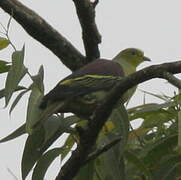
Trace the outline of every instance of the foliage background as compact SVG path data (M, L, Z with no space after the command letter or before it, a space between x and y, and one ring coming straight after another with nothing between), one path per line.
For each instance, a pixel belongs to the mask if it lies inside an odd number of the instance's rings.
M150 1L138 0L140 1L123 0L119 2L115 0L111 1L101 1L97 8L97 23L103 38L103 42L101 45L101 57L111 58L121 49L128 47L137 47L145 51L146 55L153 59L153 64L155 64L163 62L179 60L181 55L181 39L180 34L181 26L178 22L180 21L181 13L179 9L181 2L178 0L172 2L168 0L156 0ZM28 36L18 24L14 21L12 21L10 32L11 39L20 50L25 42L26 46L26 52L25 63L31 73L36 73L42 63L45 67L45 73L46 91L52 88L61 78L70 73L59 61L55 56L41 45ZM78 48L83 52L83 47L81 39L81 34L79 24L77 19L72 1L62 0L63 1L45 2L42 0L36 1L38 2L22 0L23 3L36 11L42 16L51 24L63 34ZM5 179L13 179L6 169L8 167L20 178L20 171L19 167L22 151L21 147L23 147L25 136L8 143L1 145L0 152L0 167L1 171L0 178ZM8 110L1 109L1 119L2 123L0 133L0 138L6 135L24 122L25 112L23 112L24 106L28 104L22 100L20 106L13 113L8 120ZM155 93L164 93L168 95L172 95L175 89L162 81L153 80L153 81L145 83L138 88ZM130 103L130 106L134 106L143 103L143 93L137 92L137 93ZM5 24L8 20L9 16L0 9L0 21ZM0 59L9 60L10 53L7 51L0 51ZM58 166L48 173L47 178L55 176ZM146 102L156 102L159 100L150 96L146 96ZM3 77L0 81L0 86L4 88ZM23 82L28 84L28 79L24 79ZM1 103L1 107L3 107L3 103ZM41 7L43 3L44 8ZM11 51L10 47L7 48ZM56 77L52 74L56 74Z

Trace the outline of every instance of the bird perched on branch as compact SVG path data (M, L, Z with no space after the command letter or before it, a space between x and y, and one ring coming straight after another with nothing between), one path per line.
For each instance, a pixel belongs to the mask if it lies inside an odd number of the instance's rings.
M48 117L55 113L60 113L71 112L75 114L80 117L87 119L92 115L96 108L104 99L109 92L119 80L123 77L135 72L137 66L141 63L145 61L149 61L150 60L146 57L142 51L134 48L130 48L122 51L111 61L111 60L102 59L98 59L86 65L65 78L58 83L48 94L43 97L40 107L43 111L44 117ZM128 96L131 96L135 90L133 89L126 98L124 101L129 98Z

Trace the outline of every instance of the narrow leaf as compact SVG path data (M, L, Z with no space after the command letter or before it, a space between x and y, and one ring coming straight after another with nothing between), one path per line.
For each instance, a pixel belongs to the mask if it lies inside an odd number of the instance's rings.
M26 89L25 91L20 92L18 96L17 96L12 104L10 109L9 114L11 114L11 113L14 109L17 104L24 94L28 92L29 90L30 89Z
M164 101L167 101L171 98L169 97L164 95L160 95L152 93L147 91L142 90L140 90L146 94L148 94L160 99Z
M136 154L129 151L126 151L124 154L126 159L136 167L139 171L140 172L141 172L147 177L152 178L152 175L148 168L146 167L143 161L136 156Z
M61 160L63 161L65 157L66 157L68 153L70 153L72 148L75 143L75 138L74 140L73 135L70 134L67 138L63 146L63 150L64 149L62 153L61 154Z
M124 152L128 139L129 133L129 124L128 115L126 110L123 104L120 104L120 106L114 110L110 118L110 119L115 125L115 127L117 127L116 133L121 134L122 138L121 143L120 141L120 146L121 148L119 153L119 157L121 157L123 152Z
M43 94L44 90L44 86L43 82L44 78L44 71L43 66L40 66L39 70L37 75L33 76L31 76L32 79L34 83L39 89Z
M5 89L1 89L0 92L0 99L4 97L5 95ZM26 87L20 86L19 86L14 90L17 91L18 91L26 89Z
M148 164L147 165L147 166L151 166L155 164L155 162L159 161L161 158L171 153L173 153L173 148L175 148L177 144L177 135L173 135L162 139L158 141L154 144L151 144L150 149L148 145L147 147L149 148L144 150L147 150L146 156L144 158L144 163Z
M26 124L26 131L30 134L31 134L35 125L40 119L42 111L39 107L40 104L43 96L42 92L35 86L33 88L32 86L32 91L29 98L27 111Z
M181 152L181 111L179 111L178 114L178 151Z
M0 140L0 144L1 143L11 140L20 136L26 133L25 130L25 124L24 124L21 126L13 132L4 138Z
M59 128L57 130L57 127L51 125L52 128L45 129L49 123L51 123L51 118L46 121L49 121L47 125L45 124L48 122L45 122L44 126L42 127L40 127L34 131L33 130L33 134L29 135L25 145L22 161L22 174L23 180L24 180L31 170L35 164L36 162L42 155L51 145L54 141L60 137L65 131L66 127L68 128L71 125L75 123L76 118L74 119L75 118L70 117L69 119L67 116L63 122L64 125L60 124Z
M4 61L0 60L0 74L3 73L8 72L11 66L10 67L9 62Z
M162 161L158 161L155 167L154 173L155 179L162 180L178 179L177 178L176 176L181 176L181 155L176 153L173 155L168 155L164 158L163 159Z
M47 142L52 142L53 140L53 142L64 133L68 131L71 125L72 125L77 122L77 117L75 116L70 116L65 118L57 116L53 116L55 115L51 116L48 120L43 123L43 127L45 131L45 144L46 146Z
M29 134L31 134L34 127L40 121L40 117L41 117L43 111L39 108L39 106L41 102L44 92L44 86L43 81L44 73L43 66L41 66L37 75L35 76L31 76L31 77L33 81L33 85L32 83L31 90L32 90L29 98L27 111L26 124L26 129Z
M37 160L38 159L39 159L43 152L42 153L41 147L44 142L44 130L45 129L41 128L40 129L36 131L31 135L29 135L26 141L23 154L21 165L22 177L23 180L25 180L26 177L29 173L33 167Z
M10 99L13 93L18 86L18 85L20 81L24 76L26 73L26 69L23 63L24 59L24 46L23 49L20 51L15 51L12 56L12 65L8 73L6 81L5 90L5 98L6 106L7 106Z
M177 170L178 169L176 168L181 167L181 163L180 162L176 164L171 168L170 167L169 171L166 172L164 178L163 176L163 180L169 180L175 176L176 176L177 172L176 174ZM179 177L176 177L176 179L180 179L180 175Z
M85 176L86 178L86 180L93 180L94 175L95 171L94 165L94 161L92 161L90 162L81 168L77 175L76 176L73 180L85 180Z
M122 137L121 141L114 146L106 152L96 159L96 163L95 165L98 173L102 178L103 179L109 179L116 180L121 178L124 179L125 172L124 167L124 163L122 160L122 156L127 144L128 137L129 131L129 124L127 112L123 104L119 104L121 105L113 111L110 117L108 122L112 122L115 128L112 129L112 131L107 133L104 137L99 140L98 141L98 147L103 145L101 144L108 144L114 140L118 135Z
M11 42L7 39L2 37L0 37L0 50L1 50L7 47L10 43Z
M103 155L98 156L98 157L95 161L95 166L96 170L101 177L103 177L100 179L105 179L109 177L109 179L114 180L121 179L123 179L119 177L125 176L124 175L124 171L121 167L121 159L122 157L119 158L120 144L119 142L118 144L114 146L107 151L102 154ZM106 136L108 137L104 139L103 142L105 144L109 144L112 140L114 135L110 133ZM111 168L111 172L110 170Z
M59 130L60 132L60 127L62 126L63 118L64 117L52 116L48 119L48 120L43 123L43 126L45 130L45 142L49 140L53 135L54 137L54 134Z
M43 155L37 163L34 169L32 177L32 180L43 180L46 172L48 168L56 157L58 157L61 153L63 149L61 148L55 148L51 150L50 150Z
M160 104L152 103L146 104L139 106L137 106L133 108L127 110L130 115L132 116L136 114L148 112L151 112L166 108L173 107L177 104L176 103L172 101L171 101L164 103Z

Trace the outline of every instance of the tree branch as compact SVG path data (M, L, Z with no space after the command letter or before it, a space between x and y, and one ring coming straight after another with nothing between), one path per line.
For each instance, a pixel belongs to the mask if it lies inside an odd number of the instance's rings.
M79 18L80 23L82 28L82 34L84 45L85 50L86 52L86 56L89 61L91 61L95 59L100 57L100 53L99 51L98 44L101 43L101 37L98 31L95 21L95 6L97 5L98 1L94 2L96 3L91 3L90 0L73 0L74 3L76 8L77 14Z
M91 149L95 143L99 133L103 126L106 121L110 115L115 105L121 97L123 93L124 93L129 89L133 87L138 84L154 78L160 78L164 79L164 72L168 72L172 74L181 73L181 61L176 62L160 64L161 65L154 65L143 69L124 78L118 82L116 86L112 89L110 93L102 105L99 106L96 111L93 118L89 121L87 130L82 134L80 138L80 142L77 146L76 150L74 151L69 159L64 165L56 178L56 180L70 180L74 177L75 177L78 172L83 165L87 158L89 153L90 153Z
M0 7L5 11L11 15L13 15L13 17L18 23L22 25L22 26L29 35L34 38L50 50L58 57L60 58L63 63L64 64L73 71L79 68L88 62L86 60L85 58L68 40L59 33L52 27L42 18L37 14L35 12L28 8L17 0L0 0Z

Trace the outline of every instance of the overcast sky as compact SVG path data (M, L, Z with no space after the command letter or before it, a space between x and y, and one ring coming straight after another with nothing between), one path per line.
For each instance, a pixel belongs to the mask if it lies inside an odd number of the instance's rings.
M178 60L181 60L181 13L180 8L181 4L181 0L110 0L101 1L96 9L97 13L96 19L102 38L102 44L100 45L101 57L110 59L116 55L122 49L130 47L141 48L145 53L145 55L151 58L152 62L141 65L139 69L152 64L156 64ZM33 39L13 20L11 24L10 36L11 40L20 50L25 42L26 50L25 63L31 73L37 73L39 66L43 64L45 71L45 89L47 93L59 80L69 74L70 72L51 52ZM84 54L83 45L81 39L81 31L72 0L58 0L50 1L40 0L36 1L28 0L21 0L22 3L35 10L40 15L45 18L48 22L67 38ZM21 180L20 167L20 163L26 135L17 139L0 145L0 179L15 180L7 170L7 168L11 169L16 176ZM1 99L0 106L0 118L1 122L0 131L0 138L5 136L12 131L24 123L26 112L25 110L27 95L9 117L8 113L8 109L3 109L4 102ZM176 89L169 85L163 80L152 80L139 86L140 89L159 94L164 93L171 96ZM130 104L130 106L140 105L143 101L143 93L137 92ZM0 59L9 61L12 48L9 46L7 50L0 51ZM54 165L54 167L47 172L46 179L52 179L57 173L58 165ZM10 17L4 11L0 9L0 22L5 25ZM150 96L146 96L146 102L158 102L157 99ZM4 77L0 77L0 89L4 88ZM26 85L30 83L29 79L25 78L22 83Z

